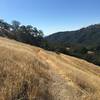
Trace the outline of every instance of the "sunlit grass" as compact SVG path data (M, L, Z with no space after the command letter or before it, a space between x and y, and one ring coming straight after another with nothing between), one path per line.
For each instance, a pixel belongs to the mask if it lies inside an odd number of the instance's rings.
M5 39L4 38L0 38L0 100L99 100L100 96L100 68L83 60L78 59L76 58L61 54L56 54L52 52L49 52L39 48L14 41Z

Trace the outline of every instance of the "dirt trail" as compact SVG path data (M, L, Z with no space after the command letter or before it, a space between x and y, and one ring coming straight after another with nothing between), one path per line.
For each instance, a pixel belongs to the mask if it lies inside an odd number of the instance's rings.
M95 85L97 87L99 87L100 83L100 79L99 75L97 76L93 73L95 72L95 73L97 72L93 71L92 72L86 69L84 70L81 68L83 65L81 67L81 64L79 68L78 64L79 66L80 62L76 64L74 64L76 59L74 61L72 57L72 59L70 58L62 58L62 55L59 55L59 56L55 54L53 56L53 54L51 55L46 53L42 50L41 49L38 53L38 55L40 58L41 59L48 63L51 69L55 74L55 75L53 74L52 75L53 78L54 76L57 75L55 79L54 77L55 82L57 79L58 83L61 83L61 84L59 84L60 90L60 91L64 91L60 89L62 89L66 86L67 86L66 90L63 93L64 96L65 94L66 96L67 90L69 94L70 92L70 96L66 97L70 100L73 98L75 98L77 94L81 94L81 97L80 95L79 100L80 98L84 99L84 98L89 96L90 92L90 91L85 90L83 87L79 86L79 83L77 83L78 79L78 77L80 81L81 77L85 77L82 81L85 83L82 84L88 84L92 87L94 86L95 89ZM88 83L86 82L87 80L88 79L90 83ZM84 65L86 65L87 66L90 64L88 63ZM66 63L63 59L67 60ZM58 82L58 78L60 79ZM89 88L91 87L86 86ZM80 79L79 77L80 74ZM91 84L92 81L92 86ZM62 84L63 84L63 86L61 85ZM62 88L60 87L61 86L62 86ZM62 94L61 92L60 95ZM62 95L61 98L63 97ZM76 81L75 79L76 77ZM72 91L71 89L72 87ZM73 89L74 87L74 91ZM77 89L77 93L76 91ZM73 94L72 92L73 90ZM71 88L68 88L69 87ZM100 88L99 89L100 91ZM78 98L77 99L78 100Z

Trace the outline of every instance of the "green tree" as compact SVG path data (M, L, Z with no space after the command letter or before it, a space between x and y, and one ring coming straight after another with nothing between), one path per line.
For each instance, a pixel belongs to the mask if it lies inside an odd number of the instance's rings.
M0 27L1 29L10 30L11 26L11 25L6 22L2 19L0 19Z
M13 22L12 20L12 27L14 31L18 30L19 27L21 23L18 21L14 20Z
M2 19L0 19L0 28L3 29L4 27L4 20Z
M81 48L80 49L80 53L82 54L86 54L88 50L87 48L83 47Z
M43 37L44 34L42 30L39 30L38 32L40 37Z

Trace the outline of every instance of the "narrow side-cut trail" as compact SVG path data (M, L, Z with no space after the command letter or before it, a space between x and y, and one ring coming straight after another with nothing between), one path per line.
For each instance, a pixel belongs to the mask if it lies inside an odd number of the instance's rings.
M99 100L100 98L100 67L90 63L84 60L62 54L57 54L53 52L47 51L37 47L28 45L11 40L6 39L4 38L0 38L0 100L50 100Z
M97 84L96 88L97 86L98 88L100 84L100 80L97 80L100 78L98 73L98 76L97 76L93 73L97 73L93 70L93 71L86 70L89 68L83 70L83 68L80 68L84 66L82 65L81 67L81 64L79 68L78 64L79 66L80 62L75 64L74 64L76 60L78 61L78 59L74 59L70 57L71 58L67 58L67 55L66 58L63 58L67 61L65 62L66 61L60 59L63 59L62 54L58 56L57 54L51 55L50 55L46 53L41 50L42 51L39 51L38 55L40 55L40 58L44 60L48 63L49 63L49 64L56 75L58 75L61 80L59 81L63 80L66 82L61 83L67 86L71 88L72 87L76 90L78 90L79 94L82 94L81 97L82 98L86 96L89 97L90 94L93 94L89 92L91 91L87 89L83 89L83 87L79 86L79 84L81 85L81 83L80 83L76 82L79 80L80 82L80 80L83 82L85 83L82 83L83 84L86 84L88 89L89 88L91 87L88 87L88 84L93 88L94 87L95 89L95 84ZM73 91L75 95L74 96L71 90L71 94L73 98L74 97L75 98L77 94L76 92L76 95L74 89ZM88 62L85 66L90 67ZM89 80L90 80L89 83L86 81ZM95 67L94 68L97 66L93 65L91 65ZM82 81L81 78L85 78L86 79L82 79ZM82 62L84 63L83 59ZM67 91L68 89L66 88ZM67 93L66 91L64 92ZM70 90L69 91L70 93Z

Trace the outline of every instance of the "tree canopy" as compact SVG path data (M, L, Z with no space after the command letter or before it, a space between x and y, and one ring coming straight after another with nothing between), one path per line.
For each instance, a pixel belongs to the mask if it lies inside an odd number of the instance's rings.
M19 21L13 20L11 24L8 23L1 19L0 20L0 36L3 36L14 39L18 41L34 45L41 46L41 42L43 39L43 35L44 35L42 30L36 29L38 28L31 26L33 25L22 25Z

